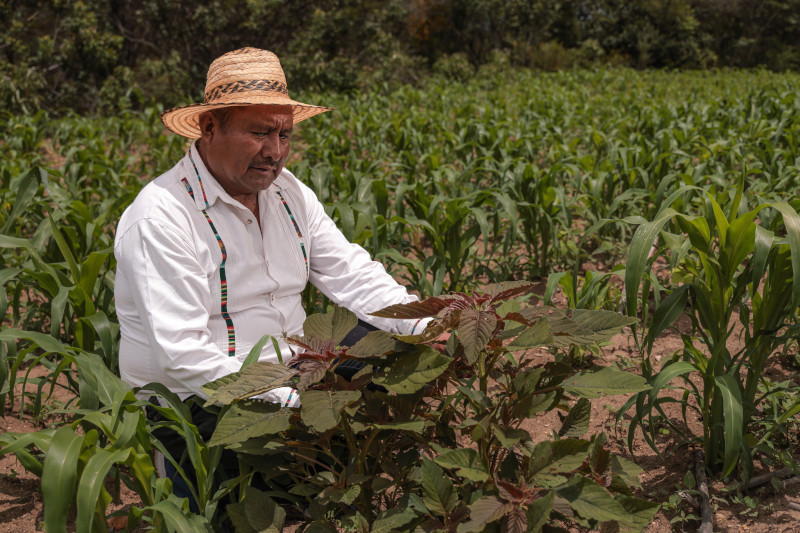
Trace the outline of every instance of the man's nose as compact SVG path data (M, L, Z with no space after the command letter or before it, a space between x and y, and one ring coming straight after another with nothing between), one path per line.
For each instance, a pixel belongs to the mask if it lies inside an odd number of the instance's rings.
M263 158L271 158L277 161L280 157L280 138L278 132L274 132L265 136L262 141L262 145L260 153Z

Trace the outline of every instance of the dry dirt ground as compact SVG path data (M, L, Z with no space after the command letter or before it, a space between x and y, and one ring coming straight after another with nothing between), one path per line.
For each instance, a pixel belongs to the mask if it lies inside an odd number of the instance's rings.
M648 447L638 431L633 445L634 456L628 450L626 442L628 415L620 425L616 423L616 413L626 400L624 395L593 400L590 434L606 431L613 452L636 461L643 469L640 479L642 487L637 496L659 502L666 502L683 484L684 475L693 464L693 451L685 446L676 446L676 438L669 434L660 435L658 441L661 457ZM759 499L756 504L747 505L734 502L732 496L724 491L724 483L713 481L710 488L714 510L714 531L721 533L778 533L800 531L800 511L790 509L790 503L800 503L800 483L778 492L769 484L751 491L749 497ZM43 518L43 506L37 478L26 471L12 455L0 457L0 533L30 533L40 531ZM635 368L637 354L629 330L614 337L611 344L603 348L600 356L592 362L600 365L619 364ZM58 422L52 417L36 420L24 413L20 417L18 405L8 406L5 418L0 418L0 432L31 432ZM698 521L670 521L677 516L674 510L662 509L647 528L646 533L674 531L684 532L697 531ZM535 441L547 438L561 426L555 411L534 419L528 428ZM678 332L671 332L658 339L654 354L656 360L666 361L683 345ZM797 379L797 369L779 357L774 357L766 374L774 381ZM123 490L118 508L136 502L135 495ZM690 429L697 431L700 424L690 420ZM676 409L673 414L676 421L681 416ZM794 450L794 458L800 457L800 450ZM67 400L57 395L56 400L62 402ZM691 512L683 505L684 513Z

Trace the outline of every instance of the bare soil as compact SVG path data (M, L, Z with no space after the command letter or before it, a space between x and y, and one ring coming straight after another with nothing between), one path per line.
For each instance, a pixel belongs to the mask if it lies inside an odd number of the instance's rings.
M635 461L644 470L639 477L642 487L636 491L638 497L662 503L682 487L685 474L694 464L694 450L686 446L679 446L677 436L671 433L659 434L657 441L660 456L647 445L639 432L635 435L632 454L627 448L627 435L630 412L617 424L615 415L627 399L626 395L600 398L592 401L592 415L589 435L605 432L609 438L609 445L614 453ZM715 533L780 533L800 530L800 512L789 507L790 503L800 503L800 483L777 492L769 483L749 492L750 498L757 498L757 502L749 506L735 501L722 482L710 481ZM0 533L25 533L43 531L43 505L38 478L26 471L14 456L0 456ZM617 364L635 372L638 358L631 332L625 328L609 345L602 348L600 356L588 362L603 365ZM26 433L61 424L57 415L50 415L34 420L27 409L20 413L19 395L14 405L7 405L5 418L0 419L0 432ZM645 531L651 533L672 531L683 532L696 531L699 523L694 520L680 521L680 509L687 515L692 512L684 503L677 511L668 507L659 511ZM653 353L655 366L670 358L683 344L678 330L663 334L657 341ZM549 438L561 425L556 412L550 412L533 420L527 427L535 441ZM772 358L766 374L772 381L797 380L797 369L778 356ZM113 510L123 509L129 505L138 503L135 495L123 488L119 501L113 505ZM53 400L56 406L69 400L58 388ZM679 408L674 407L666 413L676 421L682 420ZM689 430L697 433L702 427L698 420L689 420ZM678 320L678 329L688 329L688 320ZM735 334L730 341L732 351L739 340ZM794 458L800 457L800 450L794 449ZM553 357L543 353L536 357Z

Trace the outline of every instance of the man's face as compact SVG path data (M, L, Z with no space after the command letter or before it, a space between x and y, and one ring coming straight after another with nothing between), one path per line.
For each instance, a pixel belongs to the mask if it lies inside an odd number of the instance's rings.
M289 153L293 118L290 107L262 106L233 107L224 125L209 112L200 116L200 126L202 134L201 151L205 164L223 188L233 197L252 194L269 187L282 171Z

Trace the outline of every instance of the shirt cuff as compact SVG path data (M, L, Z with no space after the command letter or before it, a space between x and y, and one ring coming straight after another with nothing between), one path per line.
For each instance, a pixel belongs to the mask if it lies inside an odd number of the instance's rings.
M282 408L287 407L300 407L299 393L296 389L289 387L280 387L256 396L254 398L273 403L278 403Z
M409 334L410 335L418 335L422 333L426 328L429 323L433 320L433 317L424 317L426 318L421 318L416 321L413 325Z

